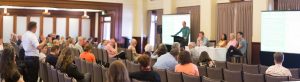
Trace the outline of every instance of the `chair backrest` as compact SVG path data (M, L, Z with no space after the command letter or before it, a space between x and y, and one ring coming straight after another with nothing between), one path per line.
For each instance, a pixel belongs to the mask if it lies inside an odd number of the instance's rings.
M72 78L70 77L66 74L64 74L64 82L72 82Z
M198 69L200 76L207 76L207 68L204 66L199 66Z
M102 72L102 76L103 80L102 78L103 81L101 82L106 82L107 80L107 74L108 68L106 68L103 66L101 66Z
M266 81L264 82L275 82L288 81L288 77L286 76L277 76L265 75L265 79Z
M96 60L98 60L99 57L97 48L93 48L92 51L92 52L94 55Z
M58 77L58 82L64 82L64 73L63 73L59 71L57 71Z
M268 68L268 66L260 65L259 66L260 72L261 74L265 74L265 72Z
M108 57L109 59L107 50L105 50L103 49L102 51L103 55L102 53L103 61L104 63L108 63Z
M202 81L200 82L221 82L221 80L217 80L209 78L204 76L203 78L202 76Z
M135 79L131 79L133 80L130 82L151 82L149 81L143 81Z
M182 75L182 73L175 72L167 70L167 74L168 82L183 82Z
M154 68L152 69L160 75L161 82L168 82L167 76L166 69L158 69Z
M230 82L242 82L243 81L242 78L242 72L240 71L232 71L225 69L224 70L224 80Z
M251 73L254 74L258 74L259 72L259 66L257 65L251 65L243 64L243 72Z
M99 60L101 63L103 60L103 49L97 49L98 53L97 51L98 55L99 58L96 60Z
M215 61L216 67L217 68L228 68L226 66L226 62L224 61Z
M94 82L102 82L102 79L103 77L101 77L101 76L104 76L104 75L102 75L101 67L95 63L93 64L93 72L94 72L93 80ZM100 77L99 77L100 76Z
M223 80L223 70L220 68L207 68L207 77L213 79L219 80Z
M299 68L292 68L294 69L289 69L291 73L293 78L295 78L299 79Z
M42 70L43 72L42 66L42 62L39 62L39 72L38 73L40 74L38 74L40 78L40 79L44 80L43 74ZM0 54L0 56L1 56L1 55Z
M242 71L242 64L240 63L233 63L227 62L227 69L231 70L232 71Z
M127 60L133 61L133 55L132 50L130 50L126 49L125 51L126 55L127 56L125 56Z
M131 64L128 66L132 66L130 68L130 72L135 72L140 71L140 65L133 62L128 62Z
M109 62L107 63L112 63L114 61L119 60L116 58L108 58L108 60Z
M43 82L49 82L48 79L48 74L47 67L47 63L42 63L42 68L39 69L42 69L43 74L42 72L43 76L42 74L43 80Z
M182 74L183 76L183 82L200 82L201 81L200 77L192 76L186 74Z
M87 62L85 60L81 59L80 58L81 64L81 72L83 73L87 73Z
M53 67L51 66L52 79L53 82L60 82L58 81L58 77L57 70Z
M75 57L74 62L75 60L75 65L79 68L77 69L81 71L82 70L81 65L82 63L80 58L79 57Z
M244 82L264 82L264 78L265 80L264 75L265 74L253 74L245 72L243 74L243 78Z
M289 81L300 81L300 79L294 78L289 78Z
M51 65L48 63L46 63L47 70L48 76L47 74L48 78L48 82L53 82L52 76Z
M86 61L87 74L88 73L89 73L92 75L90 76L94 76L93 67L93 63L92 62L88 62ZM91 81L93 81L93 77L91 77Z

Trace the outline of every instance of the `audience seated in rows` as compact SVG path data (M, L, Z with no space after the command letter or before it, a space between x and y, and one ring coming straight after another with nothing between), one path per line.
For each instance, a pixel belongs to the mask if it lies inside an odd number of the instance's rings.
M117 60L113 62L112 62L107 72L107 81L104 82L130 82L129 74L127 69L123 62L121 60Z
M91 44L87 44L84 48L84 52L80 54L80 58L82 58L82 59L87 61L88 62L96 62L96 59L93 53L90 52L92 52L92 48L93 48Z
M180 72L184 73L188 75L195 76L199 76L199 72L197 67L196 65L192 63L191 56L191 54L187 51L181 51L179 54L178 59L179 65L178 63L175 67L175 72Z
M138 61L138 62L140 65L140 69L141 71L131 73L130 75L130 79L131 78L143 81L158 82L160 82L160 78L159 74L155 72L152 70L151 69L150 63L151 61L149 56L145 54L141 56L140 56L137 61Z
M18 72L18 68L16 64L16 54L15 49L10 45L8 45L4 47L3 54L1 57L0 65L1 69L0 67L1 79L2 77L5 81L6 82L24 82L23 78L19 71Z
M59 52L60 52L59 46L55 45L52 47L51 46L50 52L47 56L45 62L46 62L53 66L56 66L57 60L59 56Z
M136 47L137 43L136 39L132 39L129 46L128 45L128 50L132 50L130 51L132 52L134 61L136 61L140 54L138 54L135 47Z
M223 33L220 40L217 44L217 47L220 48L225 48L227 45L227 36L224 32L224 35Z
M201 55L200 56L197 64L199 65L197 66L213 67L215 67L215 65L211 58L209 56L207 52L205 51L201 52Z
M292 76L290 70L282 66L282 64L284 61L284 54L279 52L275 52L277 53L274 53L274 61L275 65L270 66L266 71L265 74L271 75L274 76Z
M116 57L118 53L117 52L117 44L114 39L111 39L107 45L105 47L108 53L109 58L111 58Z
M179 50L180 44L178 42L174 42L176 43L173 43L171 51L164 54L157 58L157 60L153 67L159 69L165 69L173 71L175 70L175 66L178 64L177 59L177 55L179 54L180 48Z
M160 43L157 49L156 49L154 53L151 57L151 58L156 59L162 55L167 53L168 51L167 47L165 46L167 45L165 45L161 43L161 45Z
M74 61L74 57L73 53L74 54L71 49L72 48L65 48L65 50L64 48L58 58L57 65L56 63L56 68L60 70L62 72L67 74L68 76L73 77L79 82L88 82L89 79L90 81L90 75L88 73L84 74L79 71L77 67L73 62Z
M204 31L203 33L202 31L198 33L197 42L197 46L208 46L208 40L204 35Z

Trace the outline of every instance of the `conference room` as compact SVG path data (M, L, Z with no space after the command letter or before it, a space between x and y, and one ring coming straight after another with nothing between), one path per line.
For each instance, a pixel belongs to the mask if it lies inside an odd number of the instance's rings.
M300 82L300 65L299 61L300 57L300 34L298 26L300 26L300 0L0 0L0 82L289 82Z

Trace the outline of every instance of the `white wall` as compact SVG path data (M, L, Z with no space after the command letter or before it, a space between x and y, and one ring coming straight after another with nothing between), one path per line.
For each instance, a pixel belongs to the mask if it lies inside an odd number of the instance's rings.
M268 0L253 0L253 32L252 41L255 42L260 42L261 38L261 11L264 11L268 9Z

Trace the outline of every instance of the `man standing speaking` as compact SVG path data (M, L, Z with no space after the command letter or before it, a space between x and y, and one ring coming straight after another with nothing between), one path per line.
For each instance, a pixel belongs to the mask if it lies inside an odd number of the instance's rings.
M184 40L185 41L181 42L182 44L180 45L187 46L189 38L190 31L189 27L186 26L186 22L184 20L182 23L183 26L180 31L175 34L176 37L180 32L182 32L182 36Z

